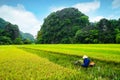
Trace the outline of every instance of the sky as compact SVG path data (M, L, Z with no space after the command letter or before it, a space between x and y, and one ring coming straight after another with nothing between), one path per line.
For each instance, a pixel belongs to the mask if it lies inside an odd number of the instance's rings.
M72 7L76 8L80 11L88 16L89 16L89 21L92 22L96 22L103 18L110 19L119 19L120 17L120 0L0 0L0 17L7 21L13 23L11 24L16 24L20 27L18 28L25 33L30 33L36 36L38 31L40 30L42 23L43 25L44 20L50 13L55 12L64 8Z

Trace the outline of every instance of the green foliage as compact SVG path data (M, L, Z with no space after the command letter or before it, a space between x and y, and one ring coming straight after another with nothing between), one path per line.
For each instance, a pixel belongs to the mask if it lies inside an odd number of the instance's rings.
M101 19L99 23L98 24L99 36L98 40L102 43L115 43L115 28L109 20L105 19Z
M117 29L115 29L116 35L116 43L120 43L120 31L117 27Z
M16 25L10 24L12 23L7 22L1 18L0 19L0 44L4 45L5 44L21 44L26 43L24 44L29 44L34 42L34 38L31 34L27 33L20 32L18 26Z
M45 19L43 24L40 30L37 35L37 43L116 43L116 37L118 38L117 34L115 30L118 29L120 29L120 19L116 20L108 20L104 18L99 21L100 22L90 23L89 21L89 17L77 10L78 9L72 8L65 8L65 9L55 12L52 13Z
M9 45L7 44L12 44L12 42L10 38L5 36L0 36L0 45L7 45L5 44Z
M24 39L23 42L25 44L31 44L32 42L32 41L28 39Z
M5 32L9 35L7 36L11 38L11 40L14 40L20 36L18 26L16 25L12 25L10 22L9 24L5 26Z
M77 10L79 9L71 8L66 8L60 11L54 12L52 13L45 19L40 31L38 32L37 39L37 43L74 43L74 37L78 29L80 29L84 26L88 25L89 24L88 17L79 11Z
M116 35L116 43L120 43L120 33Z
M0 40L0 44L18 44L19 43L20 44L21 43L17 38L21 37L20 36L19 29L17 25L14 25L10 23L5 21L1 18L0 19L0 38L1 36ZM18 41L20 42L17 42Z
M22 42L21 38L17 38L14 40L14 44L23 44L23 40Z
M0 19L0 29L4 29L4 27L9 23L7 22L1 18Z
M82 29L77 31L75 35L76 44L77 43L98 43L98 30L93 26L89 26L82 28Z

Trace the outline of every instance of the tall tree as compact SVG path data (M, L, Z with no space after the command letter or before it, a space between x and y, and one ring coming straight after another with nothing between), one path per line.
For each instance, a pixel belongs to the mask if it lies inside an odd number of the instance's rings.
M98 24L99 36L99 42L102 43L114 43L115 41L115 35L114 37L115 33L114 26L112 26L111 22L108 20L104 18L105 19L101 19Z

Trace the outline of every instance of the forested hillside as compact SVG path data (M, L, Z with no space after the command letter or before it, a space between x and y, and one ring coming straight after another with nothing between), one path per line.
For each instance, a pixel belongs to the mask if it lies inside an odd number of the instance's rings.
M34 43L35 40L33 35L29 33L24 33L20 31L21 36L23 40L24 44Z
M89 17L86 15L82 13L77 9L73 8L66 8L59 11L55 12L54 12L47 16L47 18L45 18L43 25L42 25L40 30L37 35L37 43L120 43L120 18L117 20L109 20L104 18L99 21L100 22L95 22L93 23L89 22Z
M21 34L18 26L16 25L11 24L11 23L6 21L1 18L0 19L0 45L9 44L25 44L32 43L34 41L34 37L30 34L26 34L26 33ZM27 36L28 35L30 36Z
M22 43L18 41L18 39L22 39L20 37L19 29L17 25L14 25L8 22L7 22L1 18L0 19L0 44L13 44Z

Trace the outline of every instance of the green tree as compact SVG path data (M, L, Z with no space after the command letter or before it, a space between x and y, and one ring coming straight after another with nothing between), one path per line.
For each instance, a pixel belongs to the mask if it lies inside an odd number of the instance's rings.
M75 37L76 43L98 43L98 32L97 28L93 25L88 25L90 26L87 26L83 28L82 29L77 31Z
M116 35L116 43L120 43L120 31L117 27L117 29L115 29Z
M14 44L23 44L23 40L22 42L21 38L17 38L14 40Z
M7 44L12 44L12 42L10 38L5 36L0 36L0 44L3 45L7 45L5 44L9 45Z
M115 43L115 28L111 23L110 21L104 18L105 19L101 19L98 23L99 37L99 42L102 43Z
M49 15L48 16L44 21L43 25L41 27L40 31L38 32L37 39L37 43L74 43L74 37L77 31L83 27L87 26L89 23L88 16L87 16L79 11L78 9L72 8L66 8L59 11L55 12L54 12Z
M33 42L29 39L24 39L23 42L25 44L31 44Z
M120 33L116 35L116 43L120 43Z
M12 25L10 22L9 24L5 26L5 32L9 34L8 37L12 38L10 39L13 40L14 40L20 36L20 32L17 25Z

